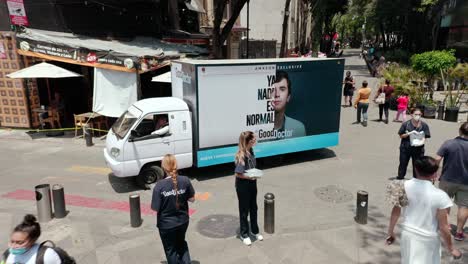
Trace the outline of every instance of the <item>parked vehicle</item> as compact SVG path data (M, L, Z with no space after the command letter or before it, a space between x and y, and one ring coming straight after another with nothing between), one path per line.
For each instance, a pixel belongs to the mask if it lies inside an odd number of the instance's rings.
M240 132L248 130L252 131L257 135L258 143L254 150L257 158L334 146L338 144L339 134L340 104L344 63L343 59L293 58L289 59L224 60L187 60L173 62L171 67L172 77L172 97L151 98L136 102L115 122L108 134L104 154L107 163L116 177L138 176L139 183L149 184L163 177L163 172L160 167L160 160L168 153L175 155L180 169L192 167L202 167L225 163L233 162Z

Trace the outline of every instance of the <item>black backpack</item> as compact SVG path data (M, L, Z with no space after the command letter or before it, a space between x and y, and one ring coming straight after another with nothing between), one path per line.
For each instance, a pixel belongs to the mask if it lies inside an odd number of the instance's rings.
M60 258L62 264L76 264L76 262L74 258L69 255L66 251L59 247L56 247L54 242L50 241L51 240L46 240L39 245L39 247L36 258L36 264L44 264L44 256L47 249L49 248L55 251ZM9 255L10 254L8 249L3 253L2 258L5 263ZM44 244L48 243L52 245L51 246L47 246Z

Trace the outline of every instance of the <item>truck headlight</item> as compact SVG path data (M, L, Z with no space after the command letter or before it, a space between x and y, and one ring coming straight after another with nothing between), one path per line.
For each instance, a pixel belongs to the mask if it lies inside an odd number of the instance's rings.
M110 154L111 156L115 158L117 158L120 154L120 149L118 148L113 147L112 149L111 147Z

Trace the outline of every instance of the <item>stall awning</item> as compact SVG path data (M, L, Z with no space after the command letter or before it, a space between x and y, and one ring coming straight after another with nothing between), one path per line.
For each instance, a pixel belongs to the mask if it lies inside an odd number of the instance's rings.
M160 39L148 37L137 37L129 41L109 40L103 40L75 34L26 28L25 30L16 35L19 55L38 57L43 59L52 60L92 67L113 70L131 72L139 71L142 72L159 68L159 66L165 64L174 59L178 59L186 55L196 56L208 53L207 49L191 45L168 43Z
M206 11L204 10L202 2L199 0L189 0L185 2L185 3L188 9L197 12L202 13L206 13Z

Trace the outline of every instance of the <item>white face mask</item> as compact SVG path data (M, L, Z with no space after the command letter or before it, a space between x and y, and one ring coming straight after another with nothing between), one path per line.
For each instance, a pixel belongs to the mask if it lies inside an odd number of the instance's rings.
M416 115L414 117L413 115L413 119L416 121L419 121L421 117L422 116Z

